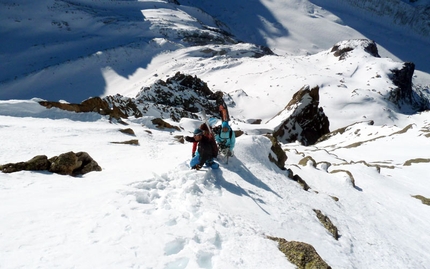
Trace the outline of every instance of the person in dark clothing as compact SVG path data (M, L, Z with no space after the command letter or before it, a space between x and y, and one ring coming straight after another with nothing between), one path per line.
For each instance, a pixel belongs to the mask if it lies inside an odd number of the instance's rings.
M191 160L190 165L192 169L196 169L198 170L204 166L204 165L208 167L214 168L218 168L220 166L214 160L218 154L218 148L216 143L214 139L210 137L203 135L203 131L200 129L195 129L193 137L187 136L185 138L186 141L194 143L193 144L192 154L193 158Z

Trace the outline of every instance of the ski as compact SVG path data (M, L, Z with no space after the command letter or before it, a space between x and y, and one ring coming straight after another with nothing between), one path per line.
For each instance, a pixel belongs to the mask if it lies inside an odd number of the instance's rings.
M220 100L218 100L219 110L222 121L230 121L230 117L228 111L227 106L224 100L222 99Z
M209 132L214 139L215 137L214 133L208 121L207 116L205 110L202 110L201 115L202 113L202 118L207 127L209 131Z

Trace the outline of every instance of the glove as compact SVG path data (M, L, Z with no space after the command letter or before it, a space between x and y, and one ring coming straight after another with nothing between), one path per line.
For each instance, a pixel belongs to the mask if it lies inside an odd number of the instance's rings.
M200 170L202 167L202 166L198 164L194 166L190 169Z
M194 141L193 137L187 136L186 135L185 140L188 142L194 142Z

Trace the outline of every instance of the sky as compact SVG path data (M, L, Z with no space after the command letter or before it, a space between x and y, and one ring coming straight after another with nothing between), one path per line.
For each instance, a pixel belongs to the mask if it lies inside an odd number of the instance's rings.
M311 244L322 258L333 268L427 268L430 261L429 207L413 196L430 197L429 150L430 119L428 112L407 114L386 99L393 85L389 78L390 70L401 67L403 57L374 37L382 58L370 57L356 41L346 43L357 47L342 62L330 52L331 46L351 38L363 38L369 34L341 23L355 18L340 17L325 1L317 1L325 7L314 6L311 1L251 1L245 6L238 1L230 1L236 15L245 19L233 21L223 5L214 5L202 0L200 8L224 21L229 29L241 39L250 38L247 42L263 42L277 54L258 58L239 56L254 48L251 44L187 46L175 40L163 39L159 29L170 38L181 29L194 31L203 25L217 26L212 18L189 5L178 8L164 1L62 2L45 0L40 2L9 1L2 3L9 10L0 33L12 37L7 51L1 54L3 72L0 88L0 164L26 161L37 155L57 156L66 152L87 152L103 169L74 178L45 172L25 171L0 176L0 268L296 268L267 236L273 236ZM234 129L246 133L238 138L233 157L228 163L219 157L220 170L190 171L191 143L177 143L174 136L189 135L202 122L196 119L166 120L182 130L159 130L151 121L158 113L126 119L127 127L96 113L81 114L42 107L36 102L42 99L67 102L79 102L91 96L122 95L133 98L144 87L173 75L178 71L197 76L207 83L211 91L224 91ZM330 131L345 128L321 143L306 147L297 142L281 145L288 157L286 167L306 181L310 188L307 192L269 160L271 141L263 135L283 122L277 115L303 85L320 86L320 104L330 121ZM413 82L425 94L429 94L430 76L418 63ZM321 210L339 230L339 239L335 240L317 219L314 210ZM227 51L226 55L204 56L204 48ZM136 138L140 145L114 144ZM131 127L136 136L126 135L118 130ZM406 36L418 37L400 28L393 28ZM316 162L300 163L305 156L310 156ZM414 56L418 58L428 55L428 50ZM261 119L261 125L249 124L256 119ZM37 29L27 28L39 22ZM88 5L82 8L71 3ZM322 30L336 34L328 36Z

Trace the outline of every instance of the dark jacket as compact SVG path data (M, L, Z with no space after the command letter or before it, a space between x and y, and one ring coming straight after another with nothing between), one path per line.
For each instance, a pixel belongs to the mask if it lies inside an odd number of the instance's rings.
M197 150L202 159L205 161L211 158L216 158L218 154L218 148L216 143L214 139L203 135L200 141L198 142L193 138L195 137L188 137L190 136L185 137L185 140L189 142L193 142L194 143L193 147L193 151L192 153L194 156L196 145L197 143Z

